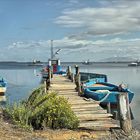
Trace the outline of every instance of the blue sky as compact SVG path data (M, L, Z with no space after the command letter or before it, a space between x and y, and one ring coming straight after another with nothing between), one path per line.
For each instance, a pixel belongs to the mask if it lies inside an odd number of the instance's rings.
M50 40L53 39L55 49L61 48L62 50L59 55L62 61L83 61L89 59L92 61L98 61L103 60L110 57L128 57L138 59L140 59L140 15L139 17L140 9L140 2L136 0L70 0L13 0L0 0L0 52L0 61L32 61L33 59L37 59L42 61L46 61L50 56Z

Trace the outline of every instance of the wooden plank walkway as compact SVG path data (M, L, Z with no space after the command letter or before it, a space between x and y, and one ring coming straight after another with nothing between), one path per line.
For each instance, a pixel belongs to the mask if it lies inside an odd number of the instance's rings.
M111 118L112 116L112 114L106 113L108 112L101 107L100 107L99 103L95 102L94 100L90 101L86 100L82 97L78 96L78 94L75 89L75 83L72 83L66 76L58 75L54 75L52 79L51 84L50 90L52 90L58 92L58 96L63 96L67 99L68 99L69 104L71 104L71 107L74 112L78 118L80 123L79 126L79 128L97 130L109 130L110 128L114 128L118 127L116 121Z

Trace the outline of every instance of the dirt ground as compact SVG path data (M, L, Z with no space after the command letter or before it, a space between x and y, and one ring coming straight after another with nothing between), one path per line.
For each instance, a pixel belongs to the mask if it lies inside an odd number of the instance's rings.
M103 140L122 140L120 139L127 140L140 140L140 132L138 131L133 131L133 133L131 135L127 136L124 134L119 130L115 130L111 132L107 131L101 131L83 130L71 130L63 129L53 130L49 129L37 131L25 131L25 130L20 128L15 125L14 125L3 119L3 117L1 113L0 114L0 140L94 140L98 139Z
M76 131L63 129L61 130L53 130L49 129L37 131L30 132L23 129L21 129L14 125L4 121L1 118L0 123L0 140L84 140L95 139L103 137L109 134L108 132L102 132L86 131L82 130Z

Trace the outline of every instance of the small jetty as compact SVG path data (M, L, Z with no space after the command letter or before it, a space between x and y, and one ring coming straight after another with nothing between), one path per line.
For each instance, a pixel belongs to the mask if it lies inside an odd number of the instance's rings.
M75 90L76 86L74 82L67 78L67 76L59 75L53 75L53 77L51 80L51 82L49 90L50 92L52 91L56 91L58 94L58 96L64 96L68 101L71 106L72 109L78 118L80 123L79 124L79 128L82 129L102 130L109 130L112 128L117 128L120 126L118 126L116 121L112 119L112 114L106 112L108 111L104 109L99 105L99 103L93 100L88 99L79 96L77 91Z
M99 132L102 131L106 131L110 130L114 128L120 128L126 133L127 133L131 132L132 128L132 127L129 104L128 96L127 92L123 92L119 94L116 96L117 102L117 106L118 112L114 113L116 114L112 114L111 110L110 101L107 105L107 109L102 108L99 101L96 101L92 99L88 99L82 96L84 91L83 82L82 84L79 68L76 64L75 67L75 73L72 73L71 66L68 66L68 68L65 72L61 69L60 60L55 58L55 54L57 54L58 53L53 53L53 44L51 40L51 59L49 59L48 66L44 69L48 71L43 71L42 76L45 86L45 90L49 92L55 91L58 95L58 96L62 96L68 100L68 102L71 106L71 108L77 117L79 121L79 129L86 130L95 130ZM119 117L119 118L120 123L118 124L117 118ZM56 51L57 52L60 50ZM114 117L115 119L112 118Z

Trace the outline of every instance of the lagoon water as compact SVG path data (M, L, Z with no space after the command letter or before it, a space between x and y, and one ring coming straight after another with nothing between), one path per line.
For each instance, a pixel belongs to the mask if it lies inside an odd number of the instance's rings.
M116 66L118 67L110 67L112 66L106 67L97 67L88 66L84 67L81 67L81 71L88 72L100 73L105 74L107 75L108 79L109 82L118 85L122 83L126 85L129 89L135 93L134 97L132 101L131 106L132 112L134 116L133 125L135 128L140 129L140 67L125 67L127 66L122 67Z
M135 119L133 124L134 126L135 127L140 129L140 81L139 83L140 77L140 67L133 67L121 66L117 66L97 65L99 66L91 65L80 65L80 71L86 72L90 72L106 74L110 83L113 83L118 85L121 83L123 83L135 93L134 99L133 100L131 104L132 111ZM22 68L15 66L17 67L11 67L13 68L7 66L6 68L1 68L0 66L0 76L4 77L8 83L7 91L6 94L7 102L11 103L20 101L27 98L30 94L32 90L38 86L39 86L41 79L41 75L40 73L41 67L33 67L27 68L29 67ZM64 69L66 68L65 66Z

